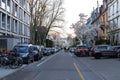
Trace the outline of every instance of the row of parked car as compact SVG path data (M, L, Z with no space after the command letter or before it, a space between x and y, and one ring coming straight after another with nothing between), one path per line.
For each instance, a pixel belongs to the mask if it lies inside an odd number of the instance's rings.
M13 51L19 55L23 60L23 63L27 63L27 64L31 62L40 60L43 56L47 56L56 52L57 52L56 49L57 48L42 48L38 45L28 44L18 44L14 46Z
M80 57L81 56L91 56L95 58L96 59L100 59L102 57L120 57L120 46L114 46L103 44L99 45L97 45L93 47L89 48L89 47L83 45L79 45L75 48L71 48L70 51L71 52L75 54L75 55Z

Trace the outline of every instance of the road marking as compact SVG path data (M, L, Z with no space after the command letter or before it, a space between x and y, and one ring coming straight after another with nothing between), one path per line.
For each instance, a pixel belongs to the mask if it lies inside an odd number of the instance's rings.
M86 80L85 79L83 75L78 67L76 63L73 63L75 68L79 75L82 80Z
M58 54L57 52L55 55L51 56L47 59L37 65L37 67L41 66L43 64L48 61L52 58Z
M73 56L72 53L69 52L69 55L72 56Z

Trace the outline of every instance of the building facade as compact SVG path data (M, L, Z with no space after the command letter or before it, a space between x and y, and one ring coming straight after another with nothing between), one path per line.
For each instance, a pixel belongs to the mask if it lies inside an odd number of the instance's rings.
M100 22L99 26L101 30L101 39L106 40L107 40L108 36L107 38L107 34L108 22L108 13L107 4L107 0L103 0L103 5L101 5L100 10Z
M0 0L0 36L9 36L7 37L12 36L15 38L17 37L20 43L29 42L30 38L30 17L29 4L27 0Z
M108 29L108 33L111 44L115 45L120 44L120 0L106 0L108 1L107 5L108 3L108 22L109 24Z
M89 28L88 32L86 33L87 37L87 44L94 46L96 42L96 41L103 40L107 40L107 35L108 21L108 15L107 17L108 13L107 4L107 0L103 0L103 3L100 7L98 1L97 3L97 8L93 9L93 10L90 17L87 21L87 24L86 24Z

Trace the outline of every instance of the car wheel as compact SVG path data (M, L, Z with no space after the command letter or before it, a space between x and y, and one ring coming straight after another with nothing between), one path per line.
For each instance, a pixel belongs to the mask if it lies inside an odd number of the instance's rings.
M26 62L24 63L29 64L31 63L31 62L29 58L28 58Z
M31 60L31 62L34 62L34 55Z
M120 53L118 53L117 57L120 58Z

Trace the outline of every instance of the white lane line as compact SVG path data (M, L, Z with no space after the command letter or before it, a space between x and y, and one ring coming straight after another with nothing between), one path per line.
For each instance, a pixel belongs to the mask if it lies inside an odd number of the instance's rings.
M72 56L73 56L72 53L69 52L69 55Z
M39 67L40 66L51 59L52 58L58 54L57 52L55 55L51 56L47 59L35 66Z

